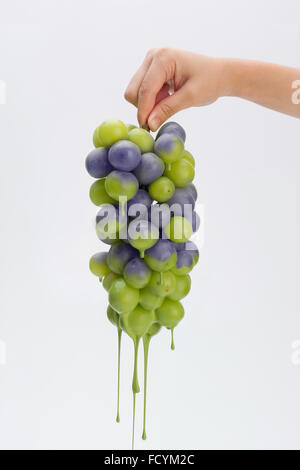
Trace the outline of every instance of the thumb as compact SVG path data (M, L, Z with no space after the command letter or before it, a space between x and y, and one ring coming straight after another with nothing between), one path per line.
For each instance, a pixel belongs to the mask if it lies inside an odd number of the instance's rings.
M154 107L148 118L148 125L153 132L157 130L163 123L177 112L190 106L189 94L186 86L179 89L173 94L163 99L158 103Z

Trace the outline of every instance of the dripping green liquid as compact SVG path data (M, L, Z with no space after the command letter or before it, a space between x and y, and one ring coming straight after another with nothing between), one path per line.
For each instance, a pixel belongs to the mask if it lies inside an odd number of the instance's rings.
M117 395L117 413L116 422L120 423L120 415L119 411L120 399L120 364L121 348L121 344L122 332L121 328L118 327L118 376Z
M171 350L175 350L174 337L174 328L172 328L171 331Z
M150 336L146 334L143 338L144 356L144 401L143 422L143 428L142 439L146 441L146 412L147 392L147 376L148 362L148 358L149 346L151 338Z
M134 369L132 385L133 397L133 416L132 437L132 450L134 450L135 425L135 418L136 398L136 394L140 392L140 389L138 381L138 374L137 370L138 362L138 352L140 337L136 337L134 340Z

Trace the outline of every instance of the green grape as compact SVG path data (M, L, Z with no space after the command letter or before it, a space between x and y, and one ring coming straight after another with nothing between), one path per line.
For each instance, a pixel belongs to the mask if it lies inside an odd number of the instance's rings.
M105 121L99 126L98 131L98 135L100 140L104 146L110 146L114 143L120 140L128 138L128 133L127 129L125 125L122 121L115 119L110 119Z
M147 310L156 310L162 303L164 298L159 296L152 293L148 287L144 288L140 290L140 295L139 302L142 307Z
M145 333L146 334L151 325L155 322L156 319L154 311L144 310L139 304L134 310L129 313L128 318L128 330L131 334L138 337L142 337Z
M128 335L134 339L140 338L146 334L152 324L156 322L155 312L153 311L146 310L139 305L130 312L126 312L120 315L120 325L123 330L125 330Z
M111 323L115 326L119 327L119 322L120 318L118 313L110 306L108 306L107 309L107 317Z
M183 276L191 272L194 266L193 263L190 267L186 266L176 267L178 266L176 266L171 269L171 272L177 276Z
M113 309L120 313L129 312L133 310L137 305L139 301L139 290L131 287L122 279L116 279L112 284L109 291L109 302Z
M157 241L159 237L159 232L158 228L147 220L143 220L135 219L129 224L128 229L128 240L131 245L135 248L139 250L142 258L144 257L144 251L152 247Z
M180 216L175 216L171 218L169 223L164 227L164 231L167 236L170 240L174 242L181 243L186 242L191 236L193 232L192 226L189 221L185 218Z
M90 198L93 203L97 206L108 203L109 204L114 204L115 200L108 195L105 188L105 182L106 178L103 178L96 181L91 185L90 192Z
M103 252L100 252L95 254L90 258L89 267L91 272L98 277L101 278L109 273L110 273L110 269L107 264L107 253Z
M113 272L110 272L104 276L102 284L105 290L108 292L112 284L116 279L120 279L121 277L121 276Z
M99 136L99 127L97 127L94 132L93 135L93 143L96 148L98 147L102 147L103 146L103 142L101 140Z
M173 196L175 189L174 183L167 177L163 176L157 179L150 184L148 188L149 193L152 198L153 199L159 202L164 202L170 199Z
M139 147L142 153L151 152L153 152L152 151L154 147L154 140L150 133L145 130L146 129L139 128L135 128L130 131L128 135L128 139Z
M129 123L127 123L126 126L128 133L132 130L137 128L137 126Z
M139 186L138 182L136 178L132 173L123 171L118 171L114 170L105 179L105 188L109 196L115 200L119 201L121 197L125 198L127 201L133 198L138 190Z
M153 323L149 328L146 334L150 336L151 337L157 334L161 329L161 325L158 323Z
M191 279L189 275L184 275L186 276L176 276L176 285L174 291L170 294L167 296L172 300L176 301L180 300L186 296L189 292L191 288Z
M166 298L160 307L156 311L157 320L161 325L171 329L175 327L184 316L184 311L183 307L179 301L176 301Z
M195 175L195 171L193 166L186 158L181 158L181 159L167 166L165 170L165 175L172 180L176 187L183 187L192 182Z
M169 271L163 272L165 273L153 272L149 282L147 286L148 291L152 294L159 297L164 297L171 294L174 290L176 286L176 279L174 274Z
M194 168L195 166L195 160L193 156L189 151L185 150L184 151L182 155L182 158L190 162L193 166Z

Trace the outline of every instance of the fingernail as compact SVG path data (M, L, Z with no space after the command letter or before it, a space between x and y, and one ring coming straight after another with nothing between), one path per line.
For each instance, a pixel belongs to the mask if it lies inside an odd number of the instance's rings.
M159 125L158 119L155 117L150 117L150 119L148 121L150 128L154 131L156 131Z

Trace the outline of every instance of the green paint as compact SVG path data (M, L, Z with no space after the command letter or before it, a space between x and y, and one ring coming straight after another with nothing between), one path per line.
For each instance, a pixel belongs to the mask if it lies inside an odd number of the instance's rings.
M146 441L146 410L147 390L147 377L148 361L149 343L150 345L151 336L147 334L143 337L144 357L144 403L143 424L143 428L142 439Z
M120 366L121 348L121 343L122 331L120 327L118 327L118 380L117 403L117 413L116 422L120 423L120 415L119 411L120 405L119 407L120 401Z
M174 328L171 328L171 350L175 350L174 337Z
M135 425L135 419L136 399L136 394L140 392L140 389L138 381L137 362L138 364L138 352L140 337L136 337L134 340L134 369L132 385L133 397L133 417L132 438L132 450L134 450Z
M132 389L134 394L140 392L140 389L138 381L138 373L137 369L138 361L138 352L140 337L136 337L134 340L134 369L132 385Z
M132 450L134 450L134 445L135 429L135 417L136 401L136 393L133 392L133 419L132 436Z

